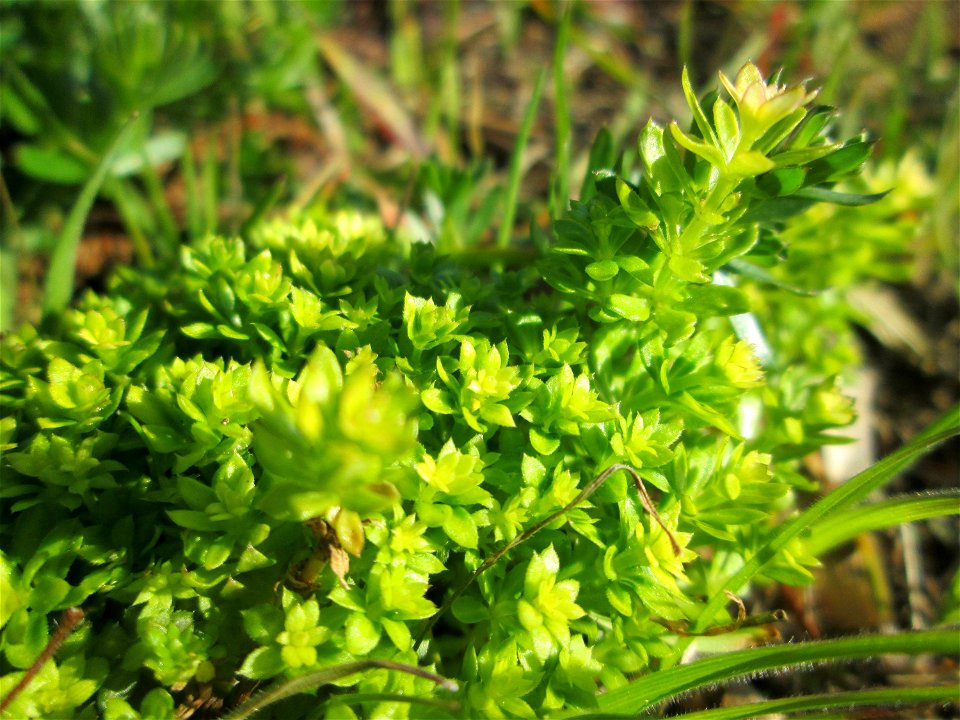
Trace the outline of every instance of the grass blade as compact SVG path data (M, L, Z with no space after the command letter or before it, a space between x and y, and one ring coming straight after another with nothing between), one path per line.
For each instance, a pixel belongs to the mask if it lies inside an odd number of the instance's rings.
M598 699L602 715L578 716L578 720L587 720L604 716L636 714L677 695L706 685L724 682L752 674L804 664L869 657L890 653L920 654L925 653L955 653L957 648L957 632L955 628L938 630L900 633L895 635L874 635L762 647L756 647L708 658L645 676L630 684L601 695Z
M136 126L138 115L134 115L125 122L98 163L93 174L84 185L66 221L57 244L52 253L45 285L42 310L45 317L63 311L68 305L74 291L77 252L84 226L90 210L106 177L118 149L124 145Z
M209 139L202 165L203 218L204 235L216 234L219 224L218 210L219 206L219 180L217 150L218 137L213 133Z
M372 669L383 669L401 672L430 680L451 692L457 692L457 685L452 681L418 667L386 660L370 659L330 667L302 675L287 681L278 683L252 698L239 707L225 716L223 720L245 720L269 705L296 694L309 691L352 675Z
M266 194L262 196L247 219L243 222L238 233L242 236L247 236L252 229L261 222L266 215L272 210L283 194L286 189L287 183L287 176L283 175L277 180Z
M147 217L145 204L131 185L118 178L111 178L105 181L104 192L112 198L133 246L135 255L140 264L146 267L154 265L154 256L144 230L142 219Z
M554 219L560 218L566 210L569 196L571 129L571 115L568 94L568 79L564 70L564 61L567 55L573 11L571 3L566 3L557 31L553 62L555 134L555 164L553 181L551 187L550 207L551 215Z
M861 533L888 528L902 523L918 521L948 515L960 515L960 489L951 489L937 494L895 497L873 504L857 507L855 515L831 516L813 527L807 547L813 555L818 556L854 538Z
M159 235L162 240L162 245L157 245L158 253L164 258L174 257L177 251L179 232L172 210L164 192L162 183L157 169L148 157L144 149L141 155L143 165L141 173L150 206L155 213L157 226L160 230Z
M505 199L505 205L502 220L498 232L497 243L499 247L503 248L509 245L515 216L522 170L522 162L525 149L532 129L543 88L546 75L546 71L542 70L538 76L519 131L512 153Z
M187 142L182 159L182 169L186 198L186 215L188 234L191 239L200 238L203 232L203 224L202 207L199 197L197 175L194 156L191 146Z
M837 511L848 508L864 499L871 492L889 481L928 451L943 441L960 433L960 406L956 406L910 442L831 492L792 520L783 525L779 532L718 589L694 624L694 631L703 631L727 602L726 590L736 592L745 585L792 540L805 530L813 527L824 518Z
M320 33L318 37L318 46L321 54L356 100L375 115L392 138L418 161L426 155L428 148L418 132L412 116L399 100L395 91L387 82L357 59L329 33Z
M748 720L778 713L805 711L815 711L839 708L847 709L866 706L892 706L901 708L922 704L951 702L957 699L957 688L949 686L905 687L874 689L812 695L780 699L729 707L724 707L684 714L683 720Z

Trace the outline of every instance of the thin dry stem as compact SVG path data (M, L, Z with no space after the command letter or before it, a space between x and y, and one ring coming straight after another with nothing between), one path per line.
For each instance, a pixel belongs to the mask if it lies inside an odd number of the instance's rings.
M0 712L6 709L21 692L25 689L47 661L51 659L61 645L84 617L83 609L72 607L64 611L57 629L44 649L24 674L20 680L0 701Z
M675 538L658 513L637 471L625 464L614 464L603 471L596 477L567 505L530 527L515 538L502 546L485 560L471 575L467 580L452 593L434 615L426 620L416 639L416 644L419 646L435 623L480 575L491 567L508 552L528 540L545 527L581 503L596 491L611 475L620 470L626 470L633 479L642 506L654 519L668 536L675 555L681 555L681 549Z

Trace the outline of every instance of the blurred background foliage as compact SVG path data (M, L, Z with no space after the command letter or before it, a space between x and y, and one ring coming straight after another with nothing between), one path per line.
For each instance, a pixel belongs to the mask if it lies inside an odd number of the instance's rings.
M879 141L876 158L898 158L909 148L940 184L938 202L924 230L940 264L956 268L958 5L939 2L778 1L652 2L444 2L301 0L126 2L107 0L4 0L0 6L0 131L3 217L1 324L36 319L46 260L63 237L70 208L126 124L134 123L113 153L77 247L78 282L96 284L105 266L115 262L152 263L175 255L182 240L212 231L239 232L272 208L333 198L377 210L391 227L401 219L417 234L448 249L470 247L494 238L505 200L501 189L539 73L552 70L522 155L517 231L532 219L544 226L561 191L582 175L591 143L599 128L609 128L615 149L628 149L647 116L663 119L684 111L677 77L685 64L699 87L713 87L717 68L731 75L749 58L792 79L812 77L823 103L844 105L842 137L864 128Z

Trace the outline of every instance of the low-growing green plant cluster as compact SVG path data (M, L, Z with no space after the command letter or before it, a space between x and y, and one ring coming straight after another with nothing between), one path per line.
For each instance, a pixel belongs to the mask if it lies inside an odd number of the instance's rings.
M275 717L535 717L597 708L599 696L678 662L692 637L751 624L726 610L727 595L747 592L738 572L764 558L749 580L805 584L816 561L801 535L764 556L796 505L796 491L811 488L798 464L854 418L835 377L849 358L837 296L844 283L880 273L871 254L853 272L828 276L831 293L803 297L797 289L821 288L831 220L800 214L816 202L860 205L879 196L838 191L836 184L858 173L871 148L862 137L838 143L829 136L833 112L802 87L768 82L750 65L701 102L683 82L693 121L687 130L650 123L640 133L635 162L614 157L601 135L581 197L552 229L510 255L488 247L446 256L358 211L307 210L262 223L243 238L207 237L184 247L177 265L118 272L106 294L87 294L48 330L25 329L2 340L3 466L0 590L3 663L0 697L18 684L50 640L50 619L81 605L87 619L6 708L11 717L168 718L179 704L229 710L261 682L282 682L334 667L323 695L292 698ZM809 310L836 318L823 345L798 345L787 329L810 328L794 309L801 300ZM395 673L394 662L428 669L457 683L456 690L423 674ZM903 232L888 249L899 257L909 239Z

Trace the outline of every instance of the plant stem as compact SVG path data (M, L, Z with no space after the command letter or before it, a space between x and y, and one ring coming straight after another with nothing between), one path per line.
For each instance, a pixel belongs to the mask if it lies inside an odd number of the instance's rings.
M245 720L265 707L295 694L306 691L357 673L372 669L383 669L402 672L432 681L451 692L455 692L459 689L455 682L415 666L379 659L370 659L326 668L277 684L252 698L238 708L225 716L223 720Z
M640 476L632 467L624 464L614 464L607 468L597 476L568 504L535 524L488 556L469 578L450 595L434 615L428 618L415 640L418 646L423 642L426 635L436 622L479 576L495 564L508 552L531 538L537 533L589 497L614 473L621 470L627 471L632 477L643 507L656 521L668 536L675 554L680 555L681 549L671 531L666 526L653 504Z
M696 211L693 219L681 233L674 246L674 250L684 254L687 249L694 249L703 244L700 239L711 224L708 218L717 213L722 204L738 185L739 178L726 175L720 170L720 175L716 183L700 206Z
M56 631L49 640L46 646L30 667L26 671L19 681L0 701L0 712L6 709L19 694L25 689L47 661L51 659L61 645L84 617L84 612L81 608L72 607L64 611L59 625Z

